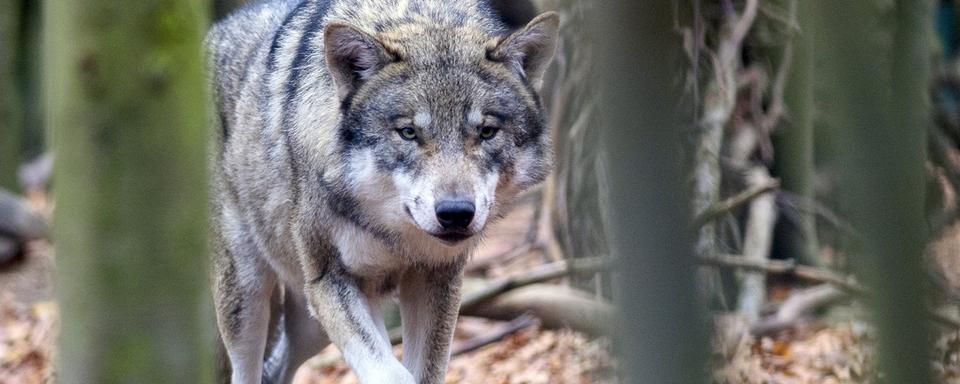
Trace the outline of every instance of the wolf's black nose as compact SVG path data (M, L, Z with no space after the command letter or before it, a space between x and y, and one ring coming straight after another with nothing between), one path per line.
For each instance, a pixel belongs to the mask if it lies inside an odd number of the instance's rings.
M469 226L473 218L475 211L475 207L473 203L465 200L442 200L436 206L436 213L438 221L445 230L464 230Z

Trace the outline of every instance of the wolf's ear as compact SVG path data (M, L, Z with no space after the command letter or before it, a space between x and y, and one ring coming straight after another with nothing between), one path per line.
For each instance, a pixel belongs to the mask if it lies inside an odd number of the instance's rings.
M513 33L499 41L489 52L488 56L491 60L505 62L512 67L528 80L535 88L539 90L542 77L554 55L558 39L560 18L556 12L546 12L534 18L524 28Z
M324 45L326 64L338 88L338 97L344 98L364 81L390 62L391 56L379 41L374 37L346 23L335 21L326 25L324 33Z

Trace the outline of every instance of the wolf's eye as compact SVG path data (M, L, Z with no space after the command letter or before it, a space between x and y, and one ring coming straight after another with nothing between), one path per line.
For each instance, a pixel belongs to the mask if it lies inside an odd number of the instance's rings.
M480 130L480 138L483 140L489 140L494 138L498 132L499 128L492 126L483 126Z
M402 139L406 140L415 140L417 137L416 131L414 128L410 127L403 127L405 128L400 128L396 129L396 130Z

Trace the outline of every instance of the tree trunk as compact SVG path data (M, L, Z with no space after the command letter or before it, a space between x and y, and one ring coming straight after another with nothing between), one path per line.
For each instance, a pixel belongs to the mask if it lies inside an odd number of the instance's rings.
M110 0L46 1L46 85L53 145L57 153L55 177L58 300L62 306L62 327L58 358L58 381L69 383L210 383L213 375L212 348L215 343L206 269L206 167L207 107L201 43L209 3L199 0L140 0L119 5Z
M42 70L43 66L42 31L42 1L28 0L19 0L22 6L18 66L16 70L18 79L23 119L20 141L20 157L21 163L34 160L45 152L47 148L44 102L42 92Z
M799 199L801 207L797 215L799 232L787 239L786 250L788 257L797 259L809 264L817 265L821 263L815 223L815 214L810 205L815 201L814 186L815 163L814 158L814 55L815 27L813 21L813 2L809 0L798 0L796 4L796 20L800 29L792 36L792 60L784 94L788 124L777 138L776 147L778 151L776 158L776 167L784 190L791 193Z
M602 126L608 157L610 187L611 249L616 263L615 296L620 309L619 330L623 332L615 338L622 362L624 383L692 383L705 381L707 343L695 287L695 268L692 247L687 234L689 213L685 200L680 143L682 125L679 111L681 95L678 83L683 74L680 37L673 31L673 7L670 1L597 1L596 39L602 46L597 67L601 92Z
M18 50L21 25L20 21L21 11L20 0L0 0L0 56L0 187L17 190L16 171L20 162L19 153L23 119L21 101L19 95L19 89L15 75L18 62Z
M928 360L931 337L926 317L921 256L926 238L924 214L924 166L926 135L929 117L927 87L929 80L930 52L926 45L932 25L930 2L913 0L852 2L827 0L818 2L825 40L824 55L833 59L824 63L824 82L839 84L830 103L837 103L838 128L833 132L844 150L841 155L839 187L841 207L860 232L859 243L848 249L857 270L874 294L871 301L879 333L878 346L879 360L877 365L883 372L885 383L931 383Z

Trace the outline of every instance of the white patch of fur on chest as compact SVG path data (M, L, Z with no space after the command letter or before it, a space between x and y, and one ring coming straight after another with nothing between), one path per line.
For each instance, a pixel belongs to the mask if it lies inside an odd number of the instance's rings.
M333 241L340 254L341 260L348 271L355 275L365 277L382 275L403 267L404 263L402 258L389 248L380 240L368 232L350 223L346 223L333 230Z

